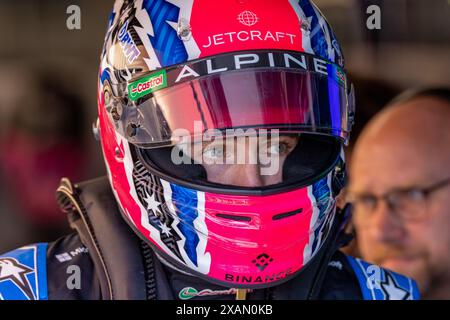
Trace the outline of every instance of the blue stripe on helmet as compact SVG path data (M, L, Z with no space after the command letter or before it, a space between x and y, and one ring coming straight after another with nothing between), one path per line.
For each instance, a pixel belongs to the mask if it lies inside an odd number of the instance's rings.
M171 21L177 23L180 11L180 9L176 6L163 0L147 0L149 1L144 1L143 6L148 13L153 26L154 36L149 36L150 41L162 67L180 63L187 61L188 55L183 43L178 37L176 30L166 22Z
M174 184L170 184L172 191L172 200L176 208L177 214L180 221L177 227L184 236L186 240L184 246L184 248L190 260L197 266L197 247L199 243L199 237L194 227L194 220L198 217L197 206L198 200L196 191L179 186Z

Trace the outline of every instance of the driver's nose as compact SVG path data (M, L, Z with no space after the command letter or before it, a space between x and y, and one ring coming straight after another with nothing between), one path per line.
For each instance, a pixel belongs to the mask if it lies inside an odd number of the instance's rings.
M257 187L264 186L264 180L261 174L261 169L259 164L239 164L233 166L233 169L226 173L230 175L231 184L234 185L244 187Z

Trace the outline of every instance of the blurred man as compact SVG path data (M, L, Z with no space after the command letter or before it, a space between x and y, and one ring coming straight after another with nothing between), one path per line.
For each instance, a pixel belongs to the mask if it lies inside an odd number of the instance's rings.
M370 122L355 146L350 173L349 201L354 203L354 220L360 252L365 259L389 269L407 274L417 280L423 297L430 299L450 299L450 210L448 204L450 197L450 89L428 89L405 95L394 101L393 105L380 113Z

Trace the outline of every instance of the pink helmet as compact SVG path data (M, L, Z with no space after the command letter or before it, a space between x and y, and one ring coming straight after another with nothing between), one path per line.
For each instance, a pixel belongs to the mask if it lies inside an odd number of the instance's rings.
M342 147L348 139L353 119L352 89L343 69L343 55L333 32L318 9L308 0L145 0L129 1L117 0L111 15L101 59L98 89L99 125L102 147L112 188L124 218L136 233L155 249L160 258L177 268L223 286L255 288L274 285L292 277L317 255L329 234L336 213L335 197L339 192L344 163ZM194 140L208 133L245 132L250 129L259 134L276 129L282 135L295 136L297 142L283 162L280 182L250 187L213 181L201 163L174 162L174 154L182 154L179 144L190 139Z

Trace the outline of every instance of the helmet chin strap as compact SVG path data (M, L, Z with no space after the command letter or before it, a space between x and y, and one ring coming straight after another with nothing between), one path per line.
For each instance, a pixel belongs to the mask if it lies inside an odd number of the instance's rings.
M347 204L343 209L336 207L336 213L335 220L327 240L321 254L316 261L318 266L314 274L314 279L309 289L308 297L305 299L312 300L318 299L326 273L328 265L336 251L350 242L353 237L351 234L345 233L345 228L351 216L350 205Z
M178 268L164 258L156 251L154 251L154 252L157 257L162 263L168 267L181 273L188 276L197 277L193 274L188 272L189 271L182 270L179 268Z

